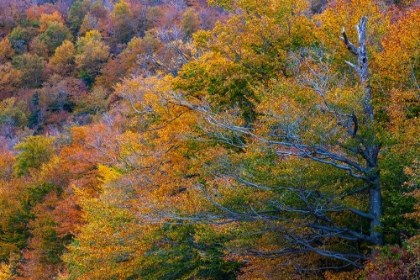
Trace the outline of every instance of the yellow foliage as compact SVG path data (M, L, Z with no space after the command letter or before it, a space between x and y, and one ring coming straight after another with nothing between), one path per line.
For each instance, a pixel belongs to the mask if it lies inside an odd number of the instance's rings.
M392 86L398 89L403 88L413 89L419 86L420 74L419 68L420 62L420 31L418 27L420 24L420 8L417 7L408 12L406 15L390 26L388 33L382 41L383 52L378 55L376 63L380 71L377 75L381 75L383 80L381 86Z
M56 22L65 24L64 23L64 21L61 15L58 11L55 11L51 14L43 14L41 15L39 23L40 27L40 32L45 32L43 31L47 30L48 26L51 22Z
M54 55L50 60L53 65L69 65L73 62L75 53L75 49L73 43L67 40L65 40L62 44L62 45L56 48Z
M324 275L325 276L325 280L352 280L361 279L361 277L363 274L363 270L357 270L357 269L352 271L346 272L341 272L335 273L330 271L326 271Z
M335 60L338 65L345 66L342 61L346 60L353 61L352 55L346 48L343 42L340 38L342 35L341 33L344 27L349 40L357 46L357 33L354 27L358 24L360 19L365 15L368 20L367 24L368 50L371 53L381 51L381 38L388 32L390 24L390 17L386 12L386 8L381 1L359 0L338 0L332 2L323 13L314 17L315 20L319 22L320 27L316 29L316 37L321 41L324 46L333 51Z
M0 280L8 280L12 279L12 264L0 263Z
M76 46L76 50L75 60L77 68L82 69L89 75L93 77L99 75L103 63L107 61L109 57L109 46L105 45L102 41L102 37L98 30L91 30L86 33L84 37L80 37L77 42Z
M16 90L16 86L20 85L22 75L22 71L13 68L10 62L6 62L5 64L0 64L0 91L12 92Z
M6 61L11 59L14 55L14 51L10 42L8 38L6 37L2 39L0 43L0 61L1 63L5 63Z
M101 182L105 183L110 182L115 180L121 176L121 174L114 169L102 164L98 164L98 167L99 175L102 179L101 178Z

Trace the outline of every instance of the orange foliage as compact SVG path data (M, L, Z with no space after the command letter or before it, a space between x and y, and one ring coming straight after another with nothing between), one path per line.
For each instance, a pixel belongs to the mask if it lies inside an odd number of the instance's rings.
M45 32L43 31L47 30L49 24L53 22L62 23L64 24L64 20L61 15L58 11L55 11L51 14L41 14L39 21L40 28L40 32Z

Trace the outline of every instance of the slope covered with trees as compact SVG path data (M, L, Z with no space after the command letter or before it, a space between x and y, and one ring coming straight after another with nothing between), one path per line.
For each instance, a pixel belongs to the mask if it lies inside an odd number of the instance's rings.
M22 1L8 0L0 4L0 279L419 279L420 151L420 4L416 1L394 1L340 0L335 1L277 0L207 1L95 0Z

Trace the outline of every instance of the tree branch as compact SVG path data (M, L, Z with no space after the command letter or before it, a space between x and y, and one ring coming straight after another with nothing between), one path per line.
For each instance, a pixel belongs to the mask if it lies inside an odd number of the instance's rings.
M369 236L352 230L347 228L332 227L323 225L315 224L311 224L310 223L309 228L321 230L329 232L341 237L341 238L345 238L343 234L346 234L347 238L344 239L355 240L364 240L372 244L376 244L376 240Z
M342 31L342 37L340 37L344 42L347 47L348 50L355 55L357 55L358 54L357 49L348 39L347 35L345 31L345 29L343 26Z

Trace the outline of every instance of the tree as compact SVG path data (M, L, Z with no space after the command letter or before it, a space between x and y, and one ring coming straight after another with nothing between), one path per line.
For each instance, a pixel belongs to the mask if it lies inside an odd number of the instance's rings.
M40 39L40 36L36 36L30 43L30 52L46 59L49 55L49 49L45 41Z
M221 99L210 99L209 105L204 102L213 92L226 84L226 74L215 77L214 71L208 74L207 70L217 57L227 65L236 65L233 71L237 76L240 69L233 60L225 57L244 54L236 60L254 60L263 65L268 57L255 60L261 53L245 52L246 44L230 52L217 45L217 52L210 52L184 66L175 82L175 88L184 90L184 99L180 96L173 101L204 114L213 128L204 128L216 142L223 143L238 153L226 154L216 161L219 166L208 172L215 172L214 178L206 177L199 184L207 198L212 201L216 210L210 217L220 223L240 223L248 232L242 236L244 241L231 247L234 253L284 259L280 256L309 254L321 271L326 266L338 267L343 266L363 267L363 262L379 251L369 250L369 246L382 246L384 242L383 230L382 188L384 184L380 182L380 170L388 168L384 162L379 161L383 139L382 126L375 115L374 105L377 99L372 91L369 67L366 16L357 24L358 46L353 45L346 32L342 31L342 38L350 56L341 52L335 56L337 42L320 47L316 42L322 42L322 38L317 38L314 45L289 50L283 61L287 68L286 72L280 74L272 68L267 68L267 76L277 74L276 80L267 84L254 82L255 94L259 94L258 102L250 101L255 106L254 121L246 126L237 116L245 106L235 106L227 112L217 107L226 95L219 94ZM332 64L347 56L347 64L358 77L359 85L350 77L340 74L340 69ZM260 223L267 223L266 237L250 239L257 244L261 241L266 245L253 245L245 241L262 229ZM219 27L224 32L211 38L232 40L225 28ZM370 37L379 41L382 31ZM353 222L356 217L360 222L360 228L356 228ZM366 7L354 7L356 15ZM293 169L297 178L287 174ZM352 56L357 59L357 63L351 62ZM263 170L270 165L270 173ZM399 187L402 181L397 181L395 187ZM220 67L217 71L225 71L225 67ZM282 237L276 242L276 235ZM258 18L265 19L260 13Z
M218 259L221 254L221 248L205 251L207 244L205 240L196 241L193 236L198 229L193 226L174 225L162 223L149 223L155 218L156 210L160 211L177 202L187 202L182 185L182 178L176 174L185 174L189 168L185 154L189 151L193 153L186 142L182 141L182 133L189 130L194 123L194 112L185 108L162 102L152 87L154 83L162 90L168 89L168 80L160 81L154 77L143 81L139 78L128 80L117 86L117 92L124 100L114 112L115 116L109 116L100 123L90 126L87 132L85 146L89 147L96 160L101 183L97 186L98 195L94 197L77 186L76 195L88 221L80 230L64 259L69 265L69 279L80 278L95 278L106 273L111 277L120 278L139 278L152 279L161 278L222 277L228 279L233 278L239 264L230 260ZM125 118L117 118L121 112L135 115L128 127ZM194 204L192 200L182 206L188 207ZM135 133L129 126L141 131L142 133Z
M21 54L27 51L30 39L30 32L26 29L22 27L18 26L18 27L14 28L10 34L9 33L8 38L14 49L16 53Z
M128 43L134 35L134 25L135 23L133 19L133 14L128 3L124 0L119 0L115 5L111 17L112 18L115 30L115 35L117 42L122 43Z
M1 181L2 188L0 190L1 195L0 202L1 208L5 210L0 213L1 220L0 218L0 259L2 262L10 260L12 262L16 255L18 255L20 250L25 247L29 234L26 228L26 224L29 218L28 209L22 201L20 196L24 193L24 185L20 180L12 179L14 180Z
M48 29L50 24L54 22L57 23L64 23L64 21L61 15L58 11L55 11L51 14L41 14L39 21L40 32L44 32Z
M402 245L386 246L376 260L369 262L365 269L364 276L368 279L401 279L399 278L415 279L419 277L420 275L417 267L420 260L419 249L419 240L420 236L418 233L412 237L405 240ZM420 200L420 193L418 188L420 181L420 162L416 158L410 167L406 167L405 170L410 179L405 183L414 191L404 194L414 197L416 200L416 204L414 208L414 212L406 214L405 216L411 219L419 221Z
M182 16L181 27L187 38L191 38L193 33L194 33L200 29L200 20L196 12L193 8L188 8Z
M351 134L356 140L356 155L361 156L364 160L356 166L352 166L348 159L340 160L347 166L343 167L348 170L351 176L355 176L355 178L362 179L368 184L369 198L369 210L367 216L360 215L370 220L370 234L371 240L368 241L375 245L383 246L383 235L380 228L382 224L381 222L382 214L382 199L378 160L381 144L376 137L374 124L375 120L372 102L372 94L369 82L370 78L367 49L367 18L363 17L357 27L358 35L359 47L357 48L349 41L346 34L343 29L343 40L350 52L357 56L358 63L357 65L347 62L351 67L355 69L361 84L364 88L363 105L364 114L361 119L366 127L368 135L362 135L356 138L357 128L359 126L356 115L351 116L353 124L352 123ZM336 159L333 156L329 158L333 160L327 163L339 168L341 166L335 166ZM362 171L363 176L358 178L358 176L351 173L354 171L358 172Z
M78 103L86 97L87 89L83 82L78 79L70 77L64 78L58 75L53 75L44 83L42 88L38 90L39 98L38 106L39 104L38 120L40 125L55 127L58 129L61 127L62 123L66 121L72 111L73 112ZM40 130L42 127L39 127Z
M72 40L72 36L69 29L62 23L56 22L53 22L49 23L45 31L39 36L39 40L43 42L47 45L49 53L49 54L53 54L56 48L60 46L65 40L69 40L70 41Z
M70 28L74 34L78 34L81 25L85 16L89 11L91 4L92 3L88 0L79 0L74 2L70 9L68 16L68 20L70 24Z
M0 124L7 124L20 127L27 125L29 112L26 104L23 100L18 101L13 97L2 100L0 103Z
M273 259L267 269L278 279L295 271L305 276L319 277L323 270L361 268L377 251L371 248L383 244L380 168L381 130L373 109L374 99L370 82L367 46L367 20L364 16L358 24L358 37L342 32L341 52L336 49L337 44L327 36L325 45L319 36L324 25L310 33L313 24L295 10L304 12L306 6L267 0L264 6L248 0L239 3L246 13L233 16L225 26L221 22L213 32L200 32L193 37L201 52L183 65L178 77L169 76L126 80L115 89L124 102L119 112L136 116L130 124L142 132L141 137L123 127L120 136L105 141L99 136L94 147L107 158L107 172L112 180L105 184L97 200L86 199L89 203L84 206L93 216L100 214L92 210L95 204L104 203L103 209L120 209L102 211L103 216L116 218L108 212L130 209L146 221L180 224L175 232L181 234L191 223L194 240L206 240L205 244L223 244L230 257L239 262L249 262L253 268L264 263L263 258ZM99 260L92 258L82 259L92 247L86 242L95 230L87 225L80 236L84 243L75 245L68 256L71 263L85 262L77 274L98 267ZM112 198L111 186L126 188L130 199ZM346 68L344 57L360 81L340 70ZM158 243L156 248L145 248L146 252L154 252L157 248L174 249ZM196 230L204 223L212 224L212 229ZM131 197L132 185L138 186L137 196ZM359 38L357 48L348 38ZM115 256L110 255L110 267L115 263ZM210 254L211 248L204 246L203 252ZM217 234L223 235L223 241L218 240Z
M14 51L10 42L8 38L6 37L5 39L4 37L0 43L0 61L1 63L5 63L7 61L11 60L14 55Z
M77 42L76 47L76 54L75 58L76 66L79 70L79 75L89 87L92 85L95 79L100 73L103 64L108 60L109 54L109 47L104 44L101 39L102 37L98 31L94 30L86 33L85 37L80 37Z
M207 98L213 100L221 110L238 104L242 109L243 118L249 123L256 119L255 104L259 96L253 84L266 85L270 80L280 74L288 77L291 73L287 61L288 53L308 44L313 40L313 23L303 16L308 4L304 1L299 1L295 3L288 1L279 1L275 3L267 1L258 5L251 1L242 1L234 7L247 11L231 16L225 24L218 23L212 31L200 31L194 36L197 47L204 53L197 60L193 60L180 70L179 77L175 84L176 88L197 96L204 92L208 92ZM225 6L225 1L215 1L221 6Z
M20 23L0 22L2 32L8 34L0 44L0 278L21 278L100 279L104 277L119 279L349 279L419 278L419 181L420 53L420 9L415 5L405 7L411 0L395 5L391 1L335 0L320 9L319 4L327 1L253 0L166 1L104 0L33 0L24 20L22 1L3 0L0 6L14 9L0 10L0 21L7 15ZM78 42L72 42L64 20L54 9L68 12L71 2L72 7L67 19Z
M31 237L28 241L28 245L23 252L23 260L22 260L18 270L21 277L43 279L50 279L57 276L62 269L63 271L63 263L60 258L65 248L66 238L60 238L57 233L56 229L59 225L55 221L52 213L58 202L59 198L55 190L51 190L44 198L42 201L34 206L31 211L33 218L28 225Z
M10 0L0 1L0 21L5 27L12 28L19 22L23 19L23 13L26 7L26 3L18 1Z
M21 83L22 77L22 71L15 69L10 62L6 62L6 63L0 65L0 90L1 96L2 98L11 96L11 93L15 92Z
M109 60L102 70L102 75L97 79L97 83L107 87L111 87L122 80L125 77L132 74L137 75L141 74L146 75L150 73L155 73L159 68L160 63L155 63L157 59L156 56L165 45L157 39L150 31L142 38L134 37L127 45L127 46L118 56L113 59Z
M56 231L56 223L52 214L57 204L62 187L69 183L60 166L59 158L52 155L43 145L49 145L47 137L38 136L27 139L20 143L25 146L25 150L15 159L14 166L16 174L23 160L39 165L33 168L26 166L30 172L18 179L14 176L2 182L0 205L8 210L1 213L0 231L1 259L9 264L9 271L12 277L35 277L39 279L49 278L57 275L62 268L62 262L60 256L69 237L60 235Z
M83 99L75 100L77 108L76 111L78 112L82 112L94 114L102 113L106 112L109 104L109 93L104 87L100 86L95 86L91 91L87 93Z
M29 173L30 169L34 168L37 169L41 168L42 164L47 163L52 157L55 151L53 145L54 139L53 137L35 136L30 137L26 138L20 143L15 146L16 150L21 151L17 157L17 161L15 167L16 172L17 176L21 176Z
M79 31L80 34L84 34L89 31L96 30L100 32L104 36L108 36L108 31L110 23L110 11L100 2L94 2L90 7L89 12L84 17L81 25Z
M30 88L36 88L41 86L45 78L45 62L43 58L35 54L34 55L27 53L21 55L15 56L12 63L15 69L22 71L21 80L23 84Z
M75 48L72 42L68 40L65 40L60 46L55 49L55 52L53 56L50 60L50 63L56 67L58 73L63 75L67 75L73 72L74 65L75 61L74 54L75 56Z

